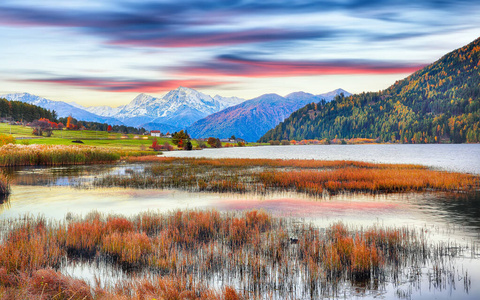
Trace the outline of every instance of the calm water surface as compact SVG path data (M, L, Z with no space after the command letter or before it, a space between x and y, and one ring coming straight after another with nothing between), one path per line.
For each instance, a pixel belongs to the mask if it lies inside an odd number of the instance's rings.
M445 170L480 174L480 144L421 144L417 145L399 144L370 144L366 145L317 145L285 146L240 147L216 149L205 149L201 151L179 151L165 152L164 156L189 157L228 158L250 158L295 159L340 160L350 160L383 163L419 164Z
M134 215L146 210L164 212L180 209L216 209L220 211L263 209L277 216L293 217L308 222L312 222L321 228L326 227L338 221L354 226L406 226L424 232L433 242L452 242L467 246L472 250L455 260L457 270L467 269L472 283L467 292L463 286L463 280L460 275L450 284L440 288L431 286L425 279L413 285L409 282L397 283L387 283L386 290L370 292L361 291L347 295L347 298L377 298L396 299L400 298L445 299L480 299L480 192L467 195L435 194L400 194L383 196L365 195L341 195L329 198L318 199L294 193L275 193L267 195L249 195L206 193L190 193L176 190L100 189L85 189L76 187L91 182L94 178L106 174L125 174L125 169L141 170L145 166L141 164L118 164L98 166L79 166L52 168L20 168L8 171L13 181L13 194L0 205L0 220L16 218L25 214L41 215L62 221L69 213L85 215L93 210L105 213ZM360 160L387 163L412 163L428 165L436 168L480 174L480 145L352 145L340 146L283 146L217 149L185 152L170 152L166 155L206 157L244 157ZM104 282L127 276L120 270L111 269L107 266L89 265L68 265L63 271L74 276L91 280L100 272L104 274ZM426 269L421 272L429 273Z

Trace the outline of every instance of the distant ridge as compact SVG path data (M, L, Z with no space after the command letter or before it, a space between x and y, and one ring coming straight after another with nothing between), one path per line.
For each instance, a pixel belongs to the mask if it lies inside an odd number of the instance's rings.
M275 126L286 118L294 111L308 103L314 102L318 102L322 100L329 101L333 99L337 92L350 95L351 94L339 88L337 91L319 95L315 95L303 92L296 92L283 97L276 94L266 94L213 114L192 124L188 129L189 134L193 137L200 138L212 137L228 138L233 135L238 138L241 138L247 141L256 141L266 132Z
M324 100L329 102L337 94L351 95L344 90L339 89L320 95L315 95L303 92L295 92L284 97L274 94L267 94L247 101L237 97L224 97L217 95L212 97L192 89L184 87L180 87L160 97L156 97L142 93L138 95L128 104L113 108L108 106L96 106L84 107L74 102L55 101L27 93L9 94L2 96L9 100L15 100L36 105L49 110L55 110L59 117L66 117L70 115L79 120L107 123L113 125L124 125L138 127L143 127L148 130L159 130L163 132L173 132L188 128L190 134L194 137L207 137L212 136L224 138L234 135L249 141L254 141L289 116L292 112L308 103Z
M10 94L0 95L0 98L4 98L11 101L20 101L26 103L32 104L56 112L58 117L66 117L71 116L79 120L106 123L113 125L120 125L124 124L115 118L100 116L81 108L78 104L74 106L74 105L61 101L55 101L51 100L38 96L27 93L14 93Z
M419 143L451 142L456 143L480 143L480 38L471 43L444 56L432 64L397 82L384 91L359 94L348 97L338 97L333 101L324 105L307 105L295 112L287 119L261 137L260 141L265 142L270 140L293 139L297 140L308 139L363 138L377 139L382 142Z

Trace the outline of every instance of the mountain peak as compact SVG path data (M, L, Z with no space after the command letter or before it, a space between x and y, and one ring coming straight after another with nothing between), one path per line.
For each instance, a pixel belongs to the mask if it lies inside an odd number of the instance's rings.
M174 90L169 91L168 93L161 97L156 98L145 94L140 94L127 105L120 108L114 116L132 126L141 126L146 123L169 125L179 128L183 128L206 116L219 111L225 108L239 103L238 99L228 99L218 98L214 99L210 96L193 89L186 87L180 86Z
M192 91L199 92L195 90L194 89L182 86L180 86L176 89L174 90L183 91Z

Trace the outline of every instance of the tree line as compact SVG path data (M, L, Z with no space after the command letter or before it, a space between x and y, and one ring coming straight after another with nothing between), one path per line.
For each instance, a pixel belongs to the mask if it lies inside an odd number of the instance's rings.
M49 119L53 121L56 121L57 116L55 111L51 111L40 107L35 105L30 104L19 101L10 101L0 97L0 118L9 120L13 121L17 121L30 122L43 118Z
M420 70L403 80L399 81L384 91L365 93L345 97L341 94L329 103L312 103L291 114L286 120L265 134L259 141L264 142L275 140L332 139L369 138L384 142L407 143L438 143L442 142L463 143L480 143L480 38L470 44L446 55L436 62Z

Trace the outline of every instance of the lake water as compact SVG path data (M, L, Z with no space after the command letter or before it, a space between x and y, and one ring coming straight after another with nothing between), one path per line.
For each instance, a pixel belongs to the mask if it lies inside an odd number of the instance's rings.
M355 226L369 226L377 224L384 226L405 226L428 234L430 239L435 242L459 243L473 250L455 260L457 270L468 270L472 285L465 291L460 274L449 286L433 288L426 279L412 285L408 282L387 284L386 290L374 294L359 295L364 299L377 297L389 299L407 298L438 299L480 299L480 192L466 195L438 194L344 195L320 199L294 193L274 193L266 195L202 193L192 193L176 190L147 190L112 188L84 189L75 186L89 183L97 176L108 174L125 174L125 170L142 170L143 164L119 164L112 165L58 167L52 168L26 167L8 171L13 180L12 195L0 205L0 220L16 218L25 214L42 215L46 217L61 220L71 213L85 215L93 210L130 216L146 210L164 212L180 209L215 209L223 211L262 209L276 216L293 217L324 228L338 221ZM427 165L435 168L480 174L480 145L329 145L325 146L279 146L213 149L198 151L186 151L166 152L167 156L194 157L288 158L339 160L357 160L386 163L411 163ZM74 276L92 280L97 270L94 266L68 266L65 271ZM120 279L126 275L114 269L110 274L118 274Z
M165 152L164 156L187 157L230 158L260 158L283 159L306 159L329 160L349 160L382 163L419 164L444 170L480 174L480 144L420 144L416 145L402 144L367 144L365 145L324 145L274 146L242 147L214 149L209 148L199 151L179 151Z

